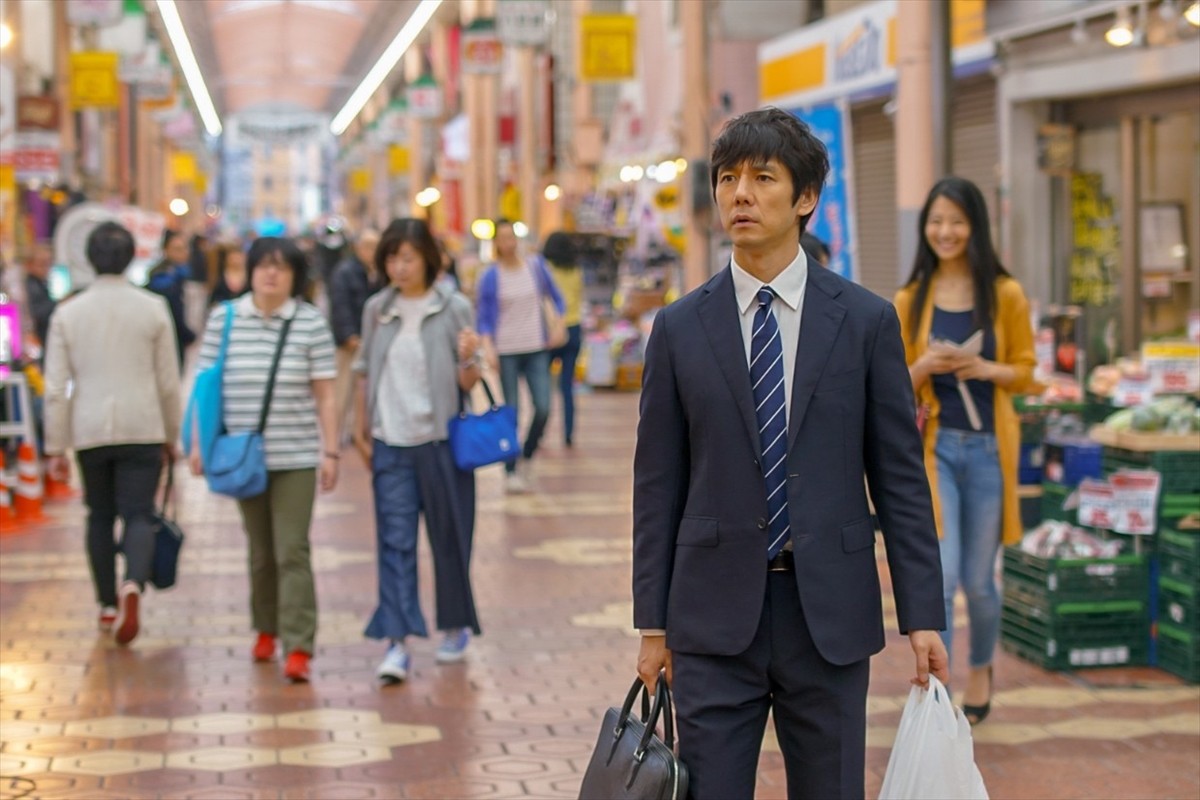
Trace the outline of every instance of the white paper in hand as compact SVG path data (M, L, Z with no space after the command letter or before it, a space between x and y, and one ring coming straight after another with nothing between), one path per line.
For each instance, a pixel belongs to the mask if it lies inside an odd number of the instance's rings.
M880 800L988 800L988 794L981 775L975 763L970 725L961 710L951 704L945 688L936 677L930 675L930 689L912 688L901 718L880 793Z
M983 330L977 330L961 344L945 339L932 339L930 345L930 349L951 354L965 356L977 356L982 353L983 337ZM978 431L983 429L982 420L965 381L957 380L957 389L972 429Z

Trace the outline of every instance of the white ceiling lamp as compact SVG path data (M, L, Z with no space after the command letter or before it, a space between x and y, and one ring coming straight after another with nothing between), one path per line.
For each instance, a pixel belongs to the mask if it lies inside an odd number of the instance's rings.
M1128 8L1123 7L1118 10L1114 24L1105 32L1105 40L1114 47L1124 47L1134 43L1134 35Z
M1187 7L1184 12L1184 17L1188 23L1195 27L1200 27L1200 0L1194 0Z
M335 116L330 125L330 129L334 135L341 135L348 127L382 83L426 25L441 4L443 0L422 0L411 16L371 69L352 93L342 108Z
M222 131L221 121L213 103L176 6L175 0L157 0L157 7L196 106L206 130L212 136L219 136Z

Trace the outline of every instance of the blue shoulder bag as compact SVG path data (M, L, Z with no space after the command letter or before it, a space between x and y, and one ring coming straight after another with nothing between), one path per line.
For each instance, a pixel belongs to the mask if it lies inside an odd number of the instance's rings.
M259 423L255 430L230 434L224 432L216 438L208 458L205 463L205 474L211 491L238 499L245 499L262 494L267 488L267 469L265 460L264 433L281 356L292 319L286 319L283 324L267 382Z
M223 377L224 365L234 314L233 303L225 301L225 316L221 344L216 358L213 363L195 376L192 389L183 422L182 441L184 453L190 456L194 438L198 441L200 454L205 465L209 462L213 445L216 439L223 432Z
M463 403L463 393L460 391L460 414L448 421L448 437L456 467L467 472L489 464L515 460L520 454L517 430L517 417L515 408L509 405L499 405L485 379L480 378L490 406L483 414L474 415L467 412Z

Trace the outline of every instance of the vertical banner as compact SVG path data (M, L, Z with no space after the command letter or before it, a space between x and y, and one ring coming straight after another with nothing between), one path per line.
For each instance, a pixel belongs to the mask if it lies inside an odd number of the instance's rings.
M808 231L826 243L830 252L829 269L850 280L858 281L859 271L855 256L857 249L852 213L852 177L847 145L849 141L849 115L843 103L828 102L793 111L795 115L809 126L817 137L825 144L830 162L830 171L817 207L807 226Z

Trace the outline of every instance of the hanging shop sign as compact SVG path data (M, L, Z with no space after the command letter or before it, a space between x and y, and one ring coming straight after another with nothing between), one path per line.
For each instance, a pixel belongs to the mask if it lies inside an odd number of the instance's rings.
M1071 180L1073 247L1069 268L1069 301L1074 304L1105 306L1115 299L1117 267L1119 256L1118 228L1113 201L1103 190L1103 176L1098 173L1076 173Z
M580 78L589 81L620 81L633 79L636 75L635 61L637 24L635 16L623 14L585 14L580 17Z
M0 164L11 164L11 154L14 148L19 116L17 105L11 102L11 98L16 97L16 81L15 72L4 64L0 64Z
M540 46L548 41L549 28L547 20L549 5L548 0L500 0L496 5L497 30L501 40L505 45L516 46Z
M502 71L503 57L503 45L496 31L495 21L491 19L476 19L461 34L461 64L462 72L468 74L498 74Z
M142 49L135 53L121 56L118 72L119 79L123 82L140 86L145 85L159 86L171 83L171 65L162 61L160 45L152 41L146 43Z
M369 191L371 187L371 174L368 169L359 167L351 170L349 176L349 183L350 191L358 193L365 193Z
M194 184L197 176L197 163L193 154L185 152L173 153L170 160L172 181L177 184Z
M120 100L120 83L118 75L119 55L114 52L103 52L89 51L70 53L70 105L73 110L89 108L118 108Z
M407 87L405 92L408 114L412 117L423 119L434 119L440 117L443 112L443 99L442 90L431 76L425 75Z
M896 81L897 23L897 0L876 0L761 44L758 51L760 96L764 102L783 107L809 105L835 98L866 94L875 95L891 91ZM988 64L994 56L994 45L986 36L984 0L950 0L952 61L956 71Z
M114 25L121 21L124 10L124 0L67 0L66 6L67 20L69 24L77 26L103 26Z
M854 227L851 162L848 156L849 128L849 113L844 102L820 104L796 111L795 115L809 125L813 132L825 145L829 157L830 170L817 207L808 224L808 231L827 244L830 254L828 268L852 282L858 280L858 269L855 256L857 249Z
M60 126L59 104L57 97L46 95L25 95L18 97L16 107L16 126L19 131L58 131Z
M1045 124L1039 128L1037 141L1038 167L1045 174L1061 177L1070 177L1075 168L1076 152L1076 134L1074 126L1063 124Z
M61 160L60 155L61 140L59 132L39 131L17 133L15 139L16 145L11 154L11 160L16 180L21 181L39 180L48 182L56 180L59 176Z
M407 146L399 145L391 145L388 149L388 155L389 173L394 176L406 173L410 168L410 152Z

